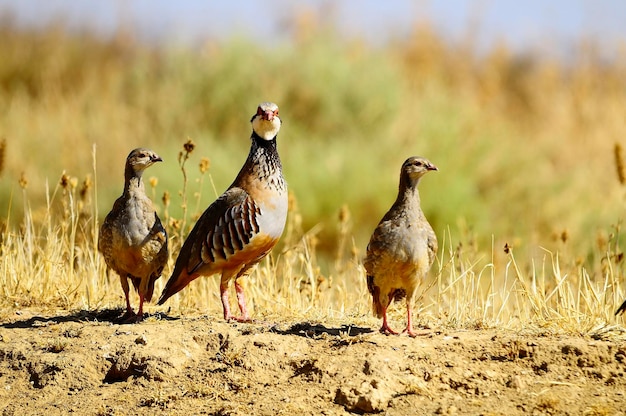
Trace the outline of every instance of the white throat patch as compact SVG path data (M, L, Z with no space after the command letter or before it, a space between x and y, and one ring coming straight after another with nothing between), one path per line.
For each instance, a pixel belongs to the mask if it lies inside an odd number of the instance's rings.
M280 129L281 123L280 118L276 115L271 121L265 120L260 116L258 115L253 118L252 125L253 131L259 136L265 140L272 140L278 133Z

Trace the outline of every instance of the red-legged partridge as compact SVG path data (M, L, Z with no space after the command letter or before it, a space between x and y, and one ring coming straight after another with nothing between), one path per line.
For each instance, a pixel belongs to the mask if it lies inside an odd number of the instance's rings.
M412 326L412 301L418 285L426 276L434 261L437 251L437 241L435 233L423 214L420 205L420 199L417 187L421 177L428 172L438 169L430 162L422 157L410 157L402 165L397 199L378 225L370 239L364 264L366 271L368 289L373 299L373 310L376 317L383 319L381 332L387 334L398 334L390 328L387 318L387 308L393 300L399 300L406 296L407 308L407 325L405 331L411 336L415 336Z
M192 281L200 276L221 275L220 292L225 320L249 321L250 317L246 305L244 291L238 279L251 273L253 267L268 254L280 238L286 222L288 202L287 185L283 177L281 163L277 149L276 138L281 126L278 106L273 103L265 102L260 104L252 119L251 148L247 159L231 186L205 210L186 239L177 258L174 270L165 287L157 304L162 304L169 298L184 288ZM236 317L231 314L228 298L228 289L233 279L241 315Z
M142 177L144 170L162 159L153 151L142 148L132 150L127 158L125 166L125 183L123 193L116 201L101 226L98 243L98 249L102 253L108 267L119 274L126 301L126 312L122 319L129 322L137 322L143 319L143 301L150 301L154 290L155 281L159 278L168 258L168 241L166 232L150 200L146 194ZM130 305L128 279L130 279L139 296L139 311L136 315Z

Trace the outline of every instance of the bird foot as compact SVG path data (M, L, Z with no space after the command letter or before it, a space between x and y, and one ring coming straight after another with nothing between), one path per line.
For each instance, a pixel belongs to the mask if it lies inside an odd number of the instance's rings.
M128 319L136 316L135 312L131 309L127 309L124 314L120 317L117 319L120 321L124 321Z
M225 317L225 319L227 322L234 321L242 323L249 323L254 321L248 316L227 316L229 317Z
M385 335L398 335L399 333L393 330L387 325L383 325L380 329L380 332Z
M127 311L126 313L119 318L119 323L124 324L131 324L141 322L143 319L143 313L141 314L137 314L131 311Z
M402 333L407 333L408 335L409 336L413 338L420 336L425 336L430 335L431 332L429 330L419 331L415 332L412 328L405 328Z

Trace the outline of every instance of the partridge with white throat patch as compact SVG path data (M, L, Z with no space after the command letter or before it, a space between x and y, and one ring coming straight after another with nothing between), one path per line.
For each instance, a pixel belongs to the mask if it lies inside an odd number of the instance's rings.
M251 272L254 266L270 252L281 236L286 222L288 202L287 185L282 173L282 166L277 149L276 138L281 126L277 104L265 102L260 104L251 120L252 125L251 148L247 159L231 186L205 210L186 239L176 261L175 267L158 302L162 304L198 277L221 273L220 292L224 318L228 320L249 321L250 317L246 305L244 292L239 280ZM228 288L233 279L241 315L236 317L231 312L228 299Z

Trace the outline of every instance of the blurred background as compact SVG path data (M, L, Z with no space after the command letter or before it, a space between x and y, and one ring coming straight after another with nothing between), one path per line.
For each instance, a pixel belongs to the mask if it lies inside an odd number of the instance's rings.
M152 148L166 161L147 172L149 191L160 211L174 221L181 218L184 193L190 217L196 216L231 183L249 150L250 118L261 100L279 103L283 124L278 145L292 196L292 212L302 231L315 233L320 254L348 250L362 256L371 231L396 197L400 165L409 155L424 155L440 168L421 182L422 206L440 239L499 250L506 244L541 256L542 248L568 251L571 263L586 264L619 240L624 207L624 180L621 148L626 141L626 3L619 1L368 1L164 1L0 0L0 215L6 223L20 224L25 209L48 213L65 176L87 214L102 219L122 189L124 159L131 149L140 146ZM196 145L184 165L189 182L183 182L180 153L188 139ZM337 247L347 229L351 238L347 246Z

